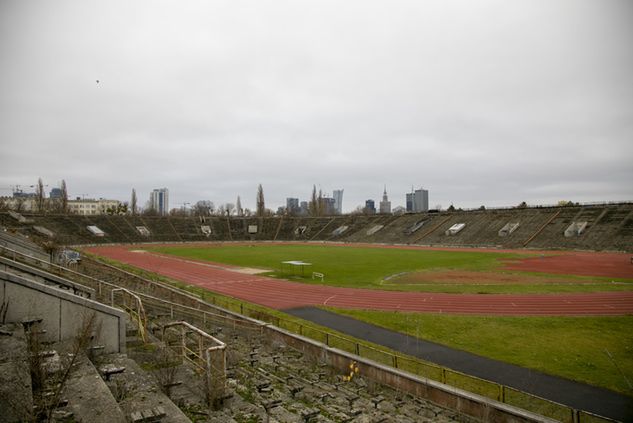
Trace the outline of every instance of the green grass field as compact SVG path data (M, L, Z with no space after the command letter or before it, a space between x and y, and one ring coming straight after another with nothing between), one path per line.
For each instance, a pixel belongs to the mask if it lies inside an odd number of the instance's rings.
M618 391L633 396L633 388L628 384L633 382L633 316L604 317L491 317L347 310L328 308L330 310L397 331L488 357Z
M153 251L188 258L246 267L252 267L270 270L266 275L306 283L317 283L335 286L390 290L456 293L537 293L582 292L633 290L633 281L617 280L610 278L534 274L503 270L503 261L528 257L529 253L508 253L465 251L406 250L400 249L323 245L268 244L225 245L212 246L174 246L149 248ZM433 275L452 271L471 272L475 279L467 282L434 280ZM287 266L281 271L281 261L298 260L313 263L306 269L303 277ZM420 283L403 283L396 275L423 275L430 273L430 279ZM490 282L491 276L520 279L509 283ZM311 278L312 271L326 274L323 282Z
M154 251L191 258L248 267L256 267L271 270L274 276L291 277L289 270L282 276L280 267L282 261L299 260L312 263L311 270L327 274L327 283L338 286L371 287L379 286L384 278L398 273L429 269L443 268L448 269L455 268L473 270L490 270L498 266L498 258L517 258L517 254L472 252L451 252L424 250L406 250L360 247L309 245L280 245L254 244L252 245L228 245L199 248L185 247L164 247L152 249ZM306 281L312 280L306 276Z

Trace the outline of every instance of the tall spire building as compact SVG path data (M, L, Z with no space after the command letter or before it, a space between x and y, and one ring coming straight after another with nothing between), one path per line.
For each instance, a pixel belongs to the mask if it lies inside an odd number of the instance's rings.
M391 212L391 203L388 199L386 188L385 184L382 200L380 203L379 208L381 214L390 214Z

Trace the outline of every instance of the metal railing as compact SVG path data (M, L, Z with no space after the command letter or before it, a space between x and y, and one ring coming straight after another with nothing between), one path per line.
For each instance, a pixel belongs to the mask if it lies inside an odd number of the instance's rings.
M226 344L223 342L185 321L177 321L163 325L162 330L162 335L163 341L165 341L167 329L179 327L180 345L181 358L187 361L206 375L207 389L207 393L209 404L213 404L216 399L221 398L225 395L226 387ZM194 336L193 342L196 346L196 350L189 348L188 342L190 334Z
M147 318L141 298L139 296L125 288L114 288L110 290L111 298L111 306L115 308L115 293L120 292L127 295L122 297L122 306L128 313L136 323L138 328L138 334L143 343L147 342L146 327L147 329ZM133 301L126 302L126 298Z
M240 329L261 331L261 325L242 319L223 314L215 308L216 312L199 309L201 299L179 290L153 281L142 280L147 283L164 289L168 295L178 295L182 299L198 305L198 307L189 306L160 298L142 292L130 290L142 300L146 309L151 303L153 308L158 308L163 312L169 313L170 317L174 318L178 313L197 318L203 324L215 322L231 326L235 329ZM53 264L0 246L0 253L5 252L11 253L13 261L37 265L44 269L57 271L59 276L66 275L81 280L81 284L73 282L75 286L89 289L93 288L97 292L97 296L103 299L108 298L110 290L121 288L120 286L59 265ZM133 277L139 277L120 269L116 269Z

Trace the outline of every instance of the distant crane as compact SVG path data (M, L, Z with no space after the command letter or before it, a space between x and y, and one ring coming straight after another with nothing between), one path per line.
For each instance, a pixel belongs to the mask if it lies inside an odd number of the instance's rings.
M22 185L16 184L17 185L5 186L0 187L1 190L8 190L10 189L14 195L17 194L23 194ZM29 185L30 188L34 188L36 186L34 185Z

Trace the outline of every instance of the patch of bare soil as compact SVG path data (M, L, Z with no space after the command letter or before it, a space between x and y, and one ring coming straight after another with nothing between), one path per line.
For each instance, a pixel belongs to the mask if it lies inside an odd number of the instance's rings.
M227 269L235 272L240 273L252 275L266 273L271 272L271 270L263 269L251 268L245 267L241 267L239 268L235 268Z
M616 278L633 279L633 258L630 254L612 253L572 252L554 255L545 254L535 257L529 257L516 261L506 263L505 269L512 270L535 272L541 272L553 274L562 274L611 277Z
M496 285L519 284L577 284L579 280L575 280L562 277L547 277L487 271L427 271L407 273L390 279L388 283L399 284L471 284L475 285L479 284Z

